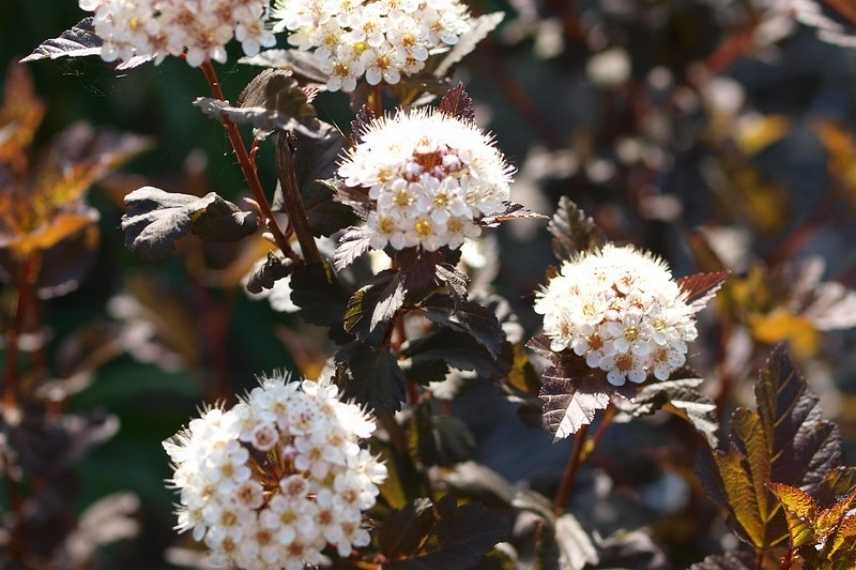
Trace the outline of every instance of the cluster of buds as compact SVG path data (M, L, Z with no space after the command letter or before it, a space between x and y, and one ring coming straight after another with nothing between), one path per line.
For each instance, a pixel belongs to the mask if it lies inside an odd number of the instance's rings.
M368 545L370 538L363 521L363 512L375 504L379 484L386 478L386 467L358 443L372 434L376 426L358 405L340 401L337 388L328 382L288 382L282 378L266 379L241 402L229 410L212 408L190 423L187 429L163 444L176 469L171 483L180 491L179 530L192 532L194 538L208 544L213 564L234 565L247 570L278 568L296 570L326 562L322 550L332 546L340 556L349 557L353 548Z
M375 85L383 81L389 84L397 84L403 75L412 75L423 69L430 54L434 51L457 43L458 39L471 28L472 20L465 6L458 0L279 0L273 17L279 19L276 30L289 29L289 42L300 50L312 53L317 65L331 76L326 86L331 90L353 91L359 79L364 76L368 84Z
M94 12L94 31L103 41L101 56L106 61L127 61L135 57L150 57L159 62L168 55L185 56L189 65L197 67L209 59L224 63L227 58L226 46L234 37L241 42L246 55L256 55L262 47L275 46L275 37L266 24L269 8L269 0L80 0L80 7L84 10Z
M619 386L628 381L641 383L651 374L663 381L686 362L687 343L698 337L694 313L700 308L686 303L686 295L675 281L665 263L651 255L632 248L607 245L600 251L583 254L574 260L564 263L560 272L538 294L534 310L544 316L544 331L551 341L551 350L558 352L569 350L584 358L588 366L606 371L609 383Z
M510 197L510 182L512 171L492 139L471 122L452 117L439 111L417 110L375 120L366 129L359 144L352 148L337 172L347 186L366 189L372 208L366 221L371 235L371 247L381 250L389 245L398 250L413 247L434 251L442 247L459 248L465 239L480 235L480 219L501 212Z

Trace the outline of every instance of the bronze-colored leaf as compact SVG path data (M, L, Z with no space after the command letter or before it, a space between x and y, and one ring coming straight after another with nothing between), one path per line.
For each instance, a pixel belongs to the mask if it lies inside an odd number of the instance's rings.
M13 64L9 67L4 88L4 97L0 112L0 164L18 163L20 167L24 151L29 147L45 113L46 108L43 102L36 96L32 79L25 66L18 64Z
M99 217L98 211L91 208L84 207L77 211L61 213L30 233L17 236L11 240L7 241L0 239L0 248L9 247L18 257L25 257L36 251L49 249L65 239L81 231L92 224L98 221Z
M709 273L699 273L683 277L678 280L678 284L681 289L686 295L686 301L694 311L698 311L704 308L707 304L716 294L725 282L729 274L726 272L713 272Z
M571 259L581 252L599 248L606 242L605 238L593 219L589 217L571 200L564 196L559 201L558 208L548 225L548 229L553 236L553 249L557 258L561 260Z

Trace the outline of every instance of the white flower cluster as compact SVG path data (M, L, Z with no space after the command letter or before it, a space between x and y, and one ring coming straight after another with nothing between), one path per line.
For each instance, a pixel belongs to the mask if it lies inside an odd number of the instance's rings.
M265 21L270 10L269 0L79 0L81 9L94 12L94 31L104 42L100 53L105 61L127 61L136 56L153 57L159 62L168 55L178 56L185 55L188 63L195 67L210 59L223 63L227 58L225 46L234 37L241 42L246 55L256 55L262 46L271 48L277 41Z
M411 75L423 69L432 50L456 44L461 35L470 29L472 20L465 6L458 0L278 0L273 16L280 20L275 29L279 31L290 30L288 41L300 50L312 53L318 67L331 75L326 87L331 90L353 91L363 74L370 85L377 85L383 81L389 84L397 84L403 75Z
M282 378L265 379L246 399L228 410L213 407L164 445L176 469L172 481L181 494L177 529L192 532L195 540L204 540L211 552L212 564L238 567L248 570L301 569L326 562L321 550L332 545L343 558L371 541L361 513L375 504L379 484L386 478L386 467L358 443L371 435L376 425L357 405L340 401L337 388L326 381L287 382Z
M609 383L620 386L628 380L641 384L652 372L659 380L664 380L685 363L688 343L697 337L694 313L700 307L690 306L665 263L650 254L632 248L607 245L601 251L584 254L562 266L560 274L552 279L538 294L534 310L544 316L544 331L551 341L551 350L558 352L568 349L585 358L588 367L606 370Z
M454 249L460 247L466 239L480 235L479 221L481 217L499 213L510 198L511 169L495 146L492 138L481 131L474 124L451 117L439 111L415 110L376 120L367 128L360 143L353 148L337 171L347 186L366 188L373 207L367 219L373 249L382 249L389 245L398 250L410 247L421 247L432 252L444 246Z

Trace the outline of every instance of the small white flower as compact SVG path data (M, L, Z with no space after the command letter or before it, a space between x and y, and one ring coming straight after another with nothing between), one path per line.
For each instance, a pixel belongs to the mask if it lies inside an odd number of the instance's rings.
M277 0L272 16L277 22L274 26L275 31L290 30L288 40L290 44L311 55L316 65L332 75L326 86L331 90L354 91L357 82L363 77L370 85L398 83L403 75L413 75L421 70L432 51L455 44L462 35L472 28L472 18L461 0Z
M372 208L366 219L371 247L378 250L390 246L398 251L412 246L434 251L443 247L457 249L469 238L480 236L479 222L484 215L497 213L510 198L511 169L489 135L484 134L472 123L451 117L438 111L415 110L376 120L364 132L360 143L352 148L337 172L346 185L367 189Z
M587 366L604 370L610 383L619 386L628 381L641 384L651 374L663 381L686 362L687 344L697 336L694 313L666 265L657 258L629 247L607 245L601 251L584 254L564 264L560 271L537 296L535 310L544 316L544 333L550 340L552 350L559 352L569 349L586 360Z
M368 544L366 531L361 527L363 512L373 506L386 473L385 467L359 444L375 430L374 422L359 406L340 401L338 388L327 381L286 383L283 378L267 378L242 401L227 412L217 407L209 410L164 445L174 465L172 484L181 494L177 530L192 532L194 540L204 540L215 563L249 570L278 568L301 569L324 562L322 551L330 546L343 553Z
M226 62L226 45L234 37L241 42L246 55L256 55L261 48L275 46L275 39L265 22L270 10L269 0L148 0L80 0L80 8L94 13L95 34L104 40L100 55L106 61L126 61L136 56L153 58L158 63L167 55L184 56L189 65L196 67L208 60Z

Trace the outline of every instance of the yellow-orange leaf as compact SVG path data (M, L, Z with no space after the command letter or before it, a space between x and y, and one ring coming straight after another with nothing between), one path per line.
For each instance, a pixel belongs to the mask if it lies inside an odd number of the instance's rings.
M0 243L0 246L6 245L17 255L23 257L28 255L35 251L48 249L86 228L98 220L98 212L93 209L87 209L80 212L61 213L49 222L41 226L32 232L18 236L5 244Z
M25 160L24 152L31 143L45 113L45 105L35 94L32 80L25 65L13 64L9 69L6 80L4 101L0 110L0 163L19 163Z
M753 336L758 340L765 343L772 344L787 341L797 355L804 358L812 356L816 353L819 347L820 335L810 320L802 316L794 314L784 309L778 309L766 315L750 315L750 324Z
M815 541L814 521L816 516L816 506L813 498L799 488L779 483L770 483L769 487L779 500L785 513L792 547L797 548L805 544L809 544Z
M791 128L790 122L786 117L779 115L771 115L743 121L738 125L737 142L743 152L751 155L757 153L786 136Z

